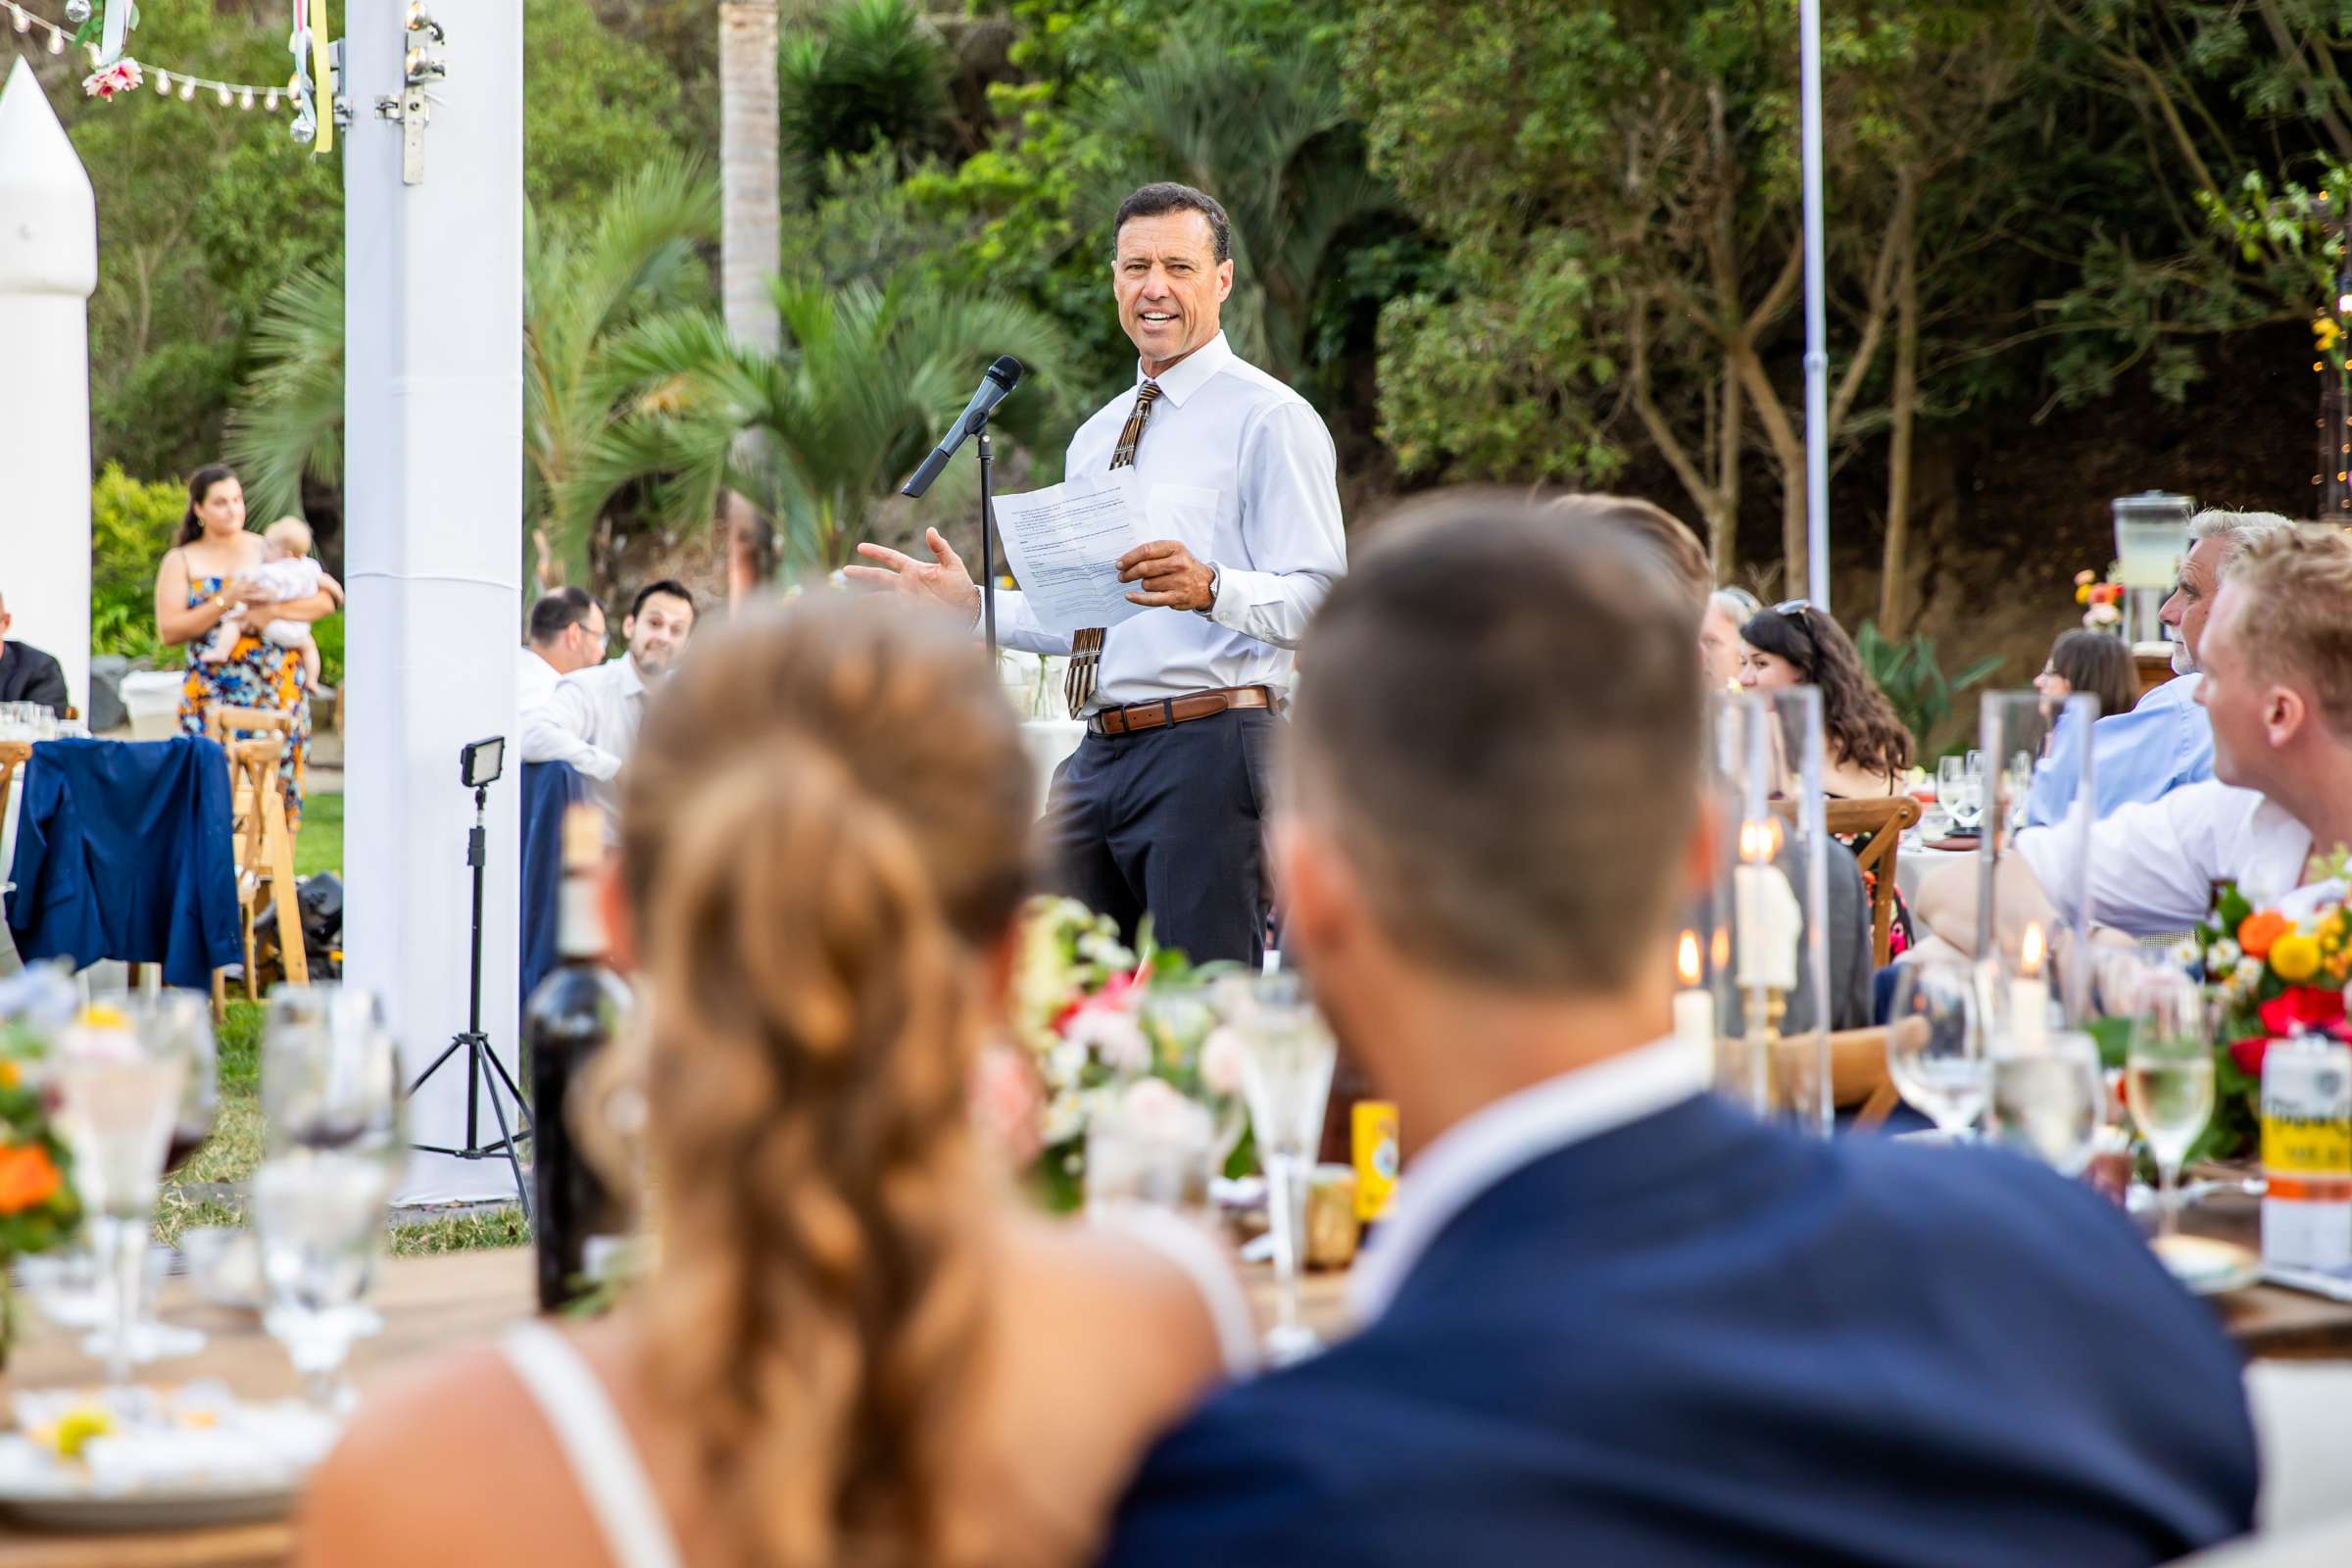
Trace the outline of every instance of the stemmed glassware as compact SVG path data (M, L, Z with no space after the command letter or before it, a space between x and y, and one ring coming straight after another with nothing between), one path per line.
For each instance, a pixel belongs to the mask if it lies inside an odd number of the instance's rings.
M396 1050L375 999L368 993L323 984L274 989L263 1042L263 1098L267 1124L267 1156L251 1181L252 1212L270 1299L264 1326L285 1346L313 1402L330 1414L346 1406L351 1396L341 1372L352 1342L376 1321L365 1305L391 1192L405 1158Z
M1887 1032L1889 1078L1906 1103L1928 1117L1946 1138L1963 1139L1984 1110L1988 1090L1981 1013L1975 976L1963 965L1917 962L1898 968Z
M2126 1100L2159 1172L2159 1235L2170 1238L2178 1229L2177 1187L2180 1167L2215 1107L2216 1090L2212 1046L2204 997L2193 980L2176 970L2146 968L2117 998L2132 1018L2125 1081Z
M1994 1140L2042 1161L2064 1176L2080 1176L2089 1165L2105 1116L2106 1083L2094 1040L2086 1035L2061 1030L2033 1050L1996 1054L1989 1062L1990 1101L1988 1118Z
M91 1348L105 1358L108 1383L118 1389L127 1384L144 1285L148 1238L160 1178L191 1063L185 1037L167 1031L142 1031L118 1007L96 1004L61 1033L52 1068L52 1083L58 1096L57 1124L74 1157L74 1177L85 1211L101 1280L112 1297L112 1319Z
M1972 752L1966 758L1947 756L1938 760L1936 785L1937 799L1956 832L1965 834L1977 828L1983 812L1984 780L1981 755Z
M151 993L135 992L108 999L158 1054L179 1056L186 1064L163 1167L165 1175L176 1172L192 1158L212 1131L219 1104L218 1055L208 998L188 990L164 990ZM193 1355L205 1348L206 1336L194 1328L162 1323L155 1314L154 1288L160 1279L155 1269L142 1269L136 1319L122 1330L130 1361L137 1363ZM88 1348L95 1354L106 1331L92 1336Z
M1320 1348L1321 1339L1301 1320L1298 1285L1303 1262L1306 1203L1336 1057L1336 1044L1296 972L1282 971L1257 978L1246 991L1230 989L1229 1022L1242 1042L1241 1078L1260 1161L1264 1171L1277 1279L1276 1322L1266 1338L1268 1354L1277 1365L1297 1360Z

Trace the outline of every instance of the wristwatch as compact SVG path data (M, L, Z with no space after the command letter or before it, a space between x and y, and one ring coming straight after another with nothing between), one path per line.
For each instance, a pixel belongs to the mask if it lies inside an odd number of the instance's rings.
M1221 585L1221 567L1212 563L1207 564L1210 574L1210 582L1208 592L1209 604L1205 607L1197 609L1194 612L1204 617L1212 617Z

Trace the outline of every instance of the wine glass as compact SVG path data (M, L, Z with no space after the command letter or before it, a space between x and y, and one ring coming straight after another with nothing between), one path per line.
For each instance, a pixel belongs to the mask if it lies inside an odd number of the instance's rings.
M1268 1353L1277 1364L1295 1361L1320 1348L1321 1339L1299 1317L1298 1279L1303 1260L1306 1204L1336 1056L1336 1044L1295 972L1281 971L1255 979L1229 1020L1242 1044L1241 1078L1265 1180L1277 1277L1277 1318L1267 1338Z
M2125 1082L2127 1102L2159 1173L2159 1234L2169 1238L2178 1230L2176 1191L2180 1168L2215 1107L2216 1089L2212 1047L2202 990L2183 973L2153 968L2142 973L2126 1001L2132 1017Z
M218 1057L208 998L188 990L166 990L150 993L130 993L113 1000L154 1054L180 1055L186 1065L164 1164L165 1174L175 1172L188 1162L211 1132L218 1112L219 1089ZM123 1330L131 1361L138 1363L196 1354L204 1348L207 1337L191 1327L165 1324L156 1317L154 1297L155 1271L145 1270L136 1319Z
M1966 967L1955 964L1910 963L1898 967L1887 1032L1888 1075L1905 1102L1928 1117L1946 1138L1961 1140L1984 1109L1988 1090L1976 981Z
M74 1179L86 1214L101 1277L112 1294L112 1321L85 1348L104 1357L110 1387L127 1385L133 1350L131 1336L143 1295L148 1235L162 1171L189 1066L187 1054L161 1036L145 1036L118 1006L93 1005L60 1035L50 1080L58 1099L56 1122L74 1159Z
M1994 1055L1990 1062L1989 1121L1994 1140L2043 1161L2064 1176L2077 1177L2088 1166L2104 1117L2107 1087L2095 1044L2087 1035L2062 1031L2034 1051Z
M327 1413L340 1412L352 1399L341 1370L352 1342L378 1322L365 1305L391 1193L405 1157L396 1048L372 994L330 985L273 990L264 1047L263 1091L269 1154L251 1181L252 1213L270 1300L264 1326L285 1346L313 1402Z

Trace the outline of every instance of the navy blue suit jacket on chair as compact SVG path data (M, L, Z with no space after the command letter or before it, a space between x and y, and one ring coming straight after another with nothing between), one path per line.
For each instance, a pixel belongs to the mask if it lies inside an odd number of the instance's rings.
M2124 1565L2156 1563L2250 1528L2258 1476L2238 1359L2208 1309L2173 1285L2125 1218L2090 1191L1993 1151L1794 1139L1703 1097L1549 1152L1504 1177L1445 1224L1381 1316L1324 1356L1217 1395L1151 1452L1118 1516L1105 1560L1119 1568L1305 1568L1309 1565L1710 1564Z

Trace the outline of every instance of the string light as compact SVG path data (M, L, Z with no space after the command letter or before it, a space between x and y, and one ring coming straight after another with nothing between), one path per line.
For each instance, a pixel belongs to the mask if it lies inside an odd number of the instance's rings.
M181 102L193 101L198 87L210 90L222 108L234 103L246 110L254 107L257 96L264 96L268 110L274 114L281 108L282 85L220 81L158 68L147 68L158 96L169 99L176 86ZM19 0L0 0L4 4L13 31L25 35L37 26L46 34L45 48L53 56L63 55L79 28L61 24L27 10ZM102 47L94 42L86 47L92 66L96 69L104 59ZM121 64L139 64L126 54Z

